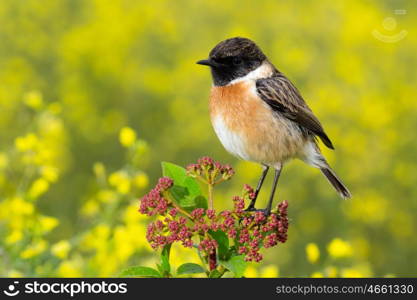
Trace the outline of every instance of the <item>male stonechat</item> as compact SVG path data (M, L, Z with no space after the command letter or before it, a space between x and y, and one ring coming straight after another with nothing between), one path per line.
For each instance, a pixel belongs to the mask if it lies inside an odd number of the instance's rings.
M318 119L308 106L295 86L268 59L258 46L252 41L246 38L236 37L222 41L211 50L208 59L197 61L201 65L210 66L213 82L210 95L210 110L211 122L218 137L227 151L241 159L260 163L263 167L263 171L258 183L255 193L255 197L248 207L248 211L255 210L256 199L258 195L268 171L271 167L275 169L275 174L272 189L267 206L263 211L267 216L270 212L277 184L283 165L292 158L298 158L310 165L320 169L325 176L342 198L351 198L350 192L333 171L322 154L317 144L317 137L330 149L334 149L333 145Z

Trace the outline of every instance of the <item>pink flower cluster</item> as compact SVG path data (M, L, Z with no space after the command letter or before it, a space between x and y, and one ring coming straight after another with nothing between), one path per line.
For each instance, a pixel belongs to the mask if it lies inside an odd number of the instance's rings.
M238 243L239 241L238 254L245 254L245 260L259 262L264 258L259 252L261 247L268 248L275 246L280 242L285 243L287 239L288 223L287 212L288 202L284 201L279 204L276 211L267 216L261 211L257 211L253 213L245 212L243 209L245 200L252 200L255 196L255 191L248 185L244 185L244 197L234 197L234 213L238 216L241 221L239 225L238 233Z
M187 174L192 177L197 177L202 176L207 178L205 179L211 183L215 183L216 177L220 176L220 180L227 180L231 178L234 174L233 168L229 165L223 165L209 157L203 157L199 159L197 164L191 164L187 166Z
M192 248L193 244L192 239L193 233L190 229L186 224L188 220L184 217L178 215L175 208L172 208L167 216L162 220L157 220L153 222L148 225L147 230L146 236L152 248L156 249L161 248L168 244L171 244L175 242L181 242L184 247Z
M234 206L233 210L226 210L217 214L215 210L196 208L188 214L178 209L164 197L164 193L169 193L169 189L172 185L172 180L168 178L161 178L156 187L141 199L139 212L148 216L159 215L163 218L149 224L146 237L153 248L158 249L175 242L179 242L185 247L192 247L194 242L197 248L207 256L215 256L218 243L210 234L214 231L223 231L229 238L234 239L238 254L245 255L245 260L259 262L264 258L259 252L261 247L268 248L272 247L287 240L288 221L287 214L288 203L284 201L279 204L276 211L272 212L269 216L265 216L263 212L244 212L245 201L251 201L255 196L255 191L249 186L245 184L243 197L235 196L233 200ZM211 166L212 160L204 158L199 160L199 165Z
M167 177L163 177L159 179L159 180L156 186L147 194L141 199L140 204L139 212L146 215L151 216L159 214L160 215L165 215L166 211L167 211L169 202L164 196L163 193L169 189L173 184L173 180Z
M288 203L286 201L279 203L278 212L272 213L267 217L261 212L257 212L253 215L244 217L242 221L242 228L240 232L239 241L241 245L237 251L241 254L245 254L245 259L248 261L253 261L258 262L263 259L262 254L259 253L260 247L269 248L275 246L280 242L285 243L287 239L288 222L287 211Z

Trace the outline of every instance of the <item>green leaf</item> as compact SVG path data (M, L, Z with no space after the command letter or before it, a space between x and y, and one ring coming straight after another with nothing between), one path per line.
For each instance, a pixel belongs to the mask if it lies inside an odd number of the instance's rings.
M233 272L235 277L239 278L242 277L245 271L247 266L247 262L244 260L244 256L242 255L238 255L240 256L233 256L228 260L226 261L220 260L220 264L227 268L229 270Z
M186 169L180 166L167 162L162 162L162 166L163 176L171 177L174 181L174 185L176 185L184 187L188 189L189 195L194 196L202 195L201 194L201 190L199 185L195 179L186 175Z
M162 166L163 176L171 177L174 181L174 185L171 187L170 192L174 199L177 204L181 207L188 211L191 211L196 208L207 208L207 202L206 198L201 195L201 190L199 185L197 181L193 178L186 175L186 170L180 166L170 163L166 162L162 162Z
M159 270L163 276L164 277L169 277L171 271L171 267L169 262L169 258L170 254L171 244L168 244L164 246L164 247L161 254L161 264L157 266Z
M176 202L181 205L183 202L184 206L187 202L185 202L186 197L187 198L191 198L188 196L190 195L188 190L187 188L182 186L175 185L171 187L170 192ZM190 201L192 201L192 197L191 200L187 200ZM195 202L191 202L194 203L195 205Z
M191 177L187 176L186 177L183 183L185 187L187 187L190 193L190 195L197 196L201 195L201 191L200 186L197 181L197 180ZM185 172L185 169L184 170Z
M209 277L210 278L219 278L223 275L216 269L214 269L214 270L210 272Z
M197 208L202 208L207 209L208 207L208 202L206 198L200 195L198 195L198 196L194 198L195 204Z
M229 239L225 232L221 231L220 230L216 231L209 230L209 234L217 241L218 245L218 255L220 260L228 260L230 256L229 245Z
M203 196L199 196L195 197L189 195L189 192L187 188L180 186L173 185L170 190L171 194L173 197L175 202L182 208L190 212L201 205L204 209L204 200L206 204L207 202ZM202 201L198 199L203 198L203 201ZM198 202L196 201L199 200Z
M205 273L205 271L203 267L197 264L193 263L185 263L178 267L177 271L177 275L192 274Z
M122 271L119 275L119 277L141 277L156 278L160 278L161 274L156 270L152 268L148 267L140 266L133 266L135 267L130 267Z

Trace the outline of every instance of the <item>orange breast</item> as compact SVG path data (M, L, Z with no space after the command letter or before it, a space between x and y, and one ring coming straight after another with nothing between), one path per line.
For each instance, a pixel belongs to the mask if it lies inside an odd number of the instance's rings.
M259 101L256 101L254 94L250 92L250 85L244 82L226 86L212 87L210 98L210 111L212 119L219 115L223 117L226 124L228 125L229 129L234 131L251 130L250 121L254 119L255 115L259 113L258 110L261 109Z
M222 135L221 130L228 130L239 138L245 151L246 157L239 156L242 158L271 165L278 162L283 162L292 157L297 156L305 142L294 123L274 113L265 102L260 99L256 94L255 81L245 81L227 86L212 87L210 98L210 109L211 119L216 132L226 149L232 152L229 148L227 137L231 135ZM219 120L224 124L220 129L218 125Z

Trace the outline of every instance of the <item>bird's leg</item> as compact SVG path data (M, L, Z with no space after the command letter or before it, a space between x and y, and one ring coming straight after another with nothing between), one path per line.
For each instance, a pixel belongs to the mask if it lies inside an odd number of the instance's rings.
M255 206L256 200L267 174L269 169L269 166L265 165L263 165L263 169L262 174L258 182L258 184L255 191L255 196L252 200L248 207L247 207L246 211L253 211L255 210Z
M276 188L280 175L282 168L282 164L278 165L280 166L276 166L274 177L274 179L272 189L269 200L267 206L264 210L262 210L266 216L270 216L269 215L271 212L272 205Z

